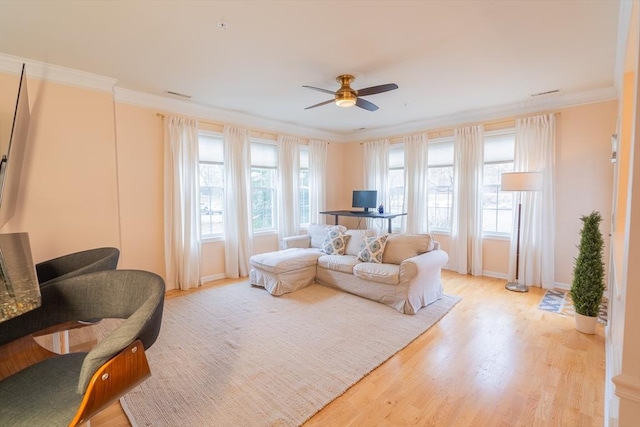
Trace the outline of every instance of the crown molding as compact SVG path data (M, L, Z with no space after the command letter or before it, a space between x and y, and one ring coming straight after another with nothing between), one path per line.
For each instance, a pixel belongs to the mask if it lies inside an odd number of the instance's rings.
M93 90L113 93L115 102L131 104L189 116L193 116L217 122L231 124L253 129L287 134L307 139L317 139L334 142L352 142L391 137L409 133L422 132L440 128L452 127L522 115L617 99L619 92L617 86L603 88L581 92L552 95L500 106L465 111L458 113L418 120L397 125L372 129L355 133L351 132L339 133L272 120L235 111L227 110L183 100L116 87L117 79L10 55L0 52L0 72L19 74L24 62L29 77Z
M404 134L427 131L440 128L452 127L501 119L507 117L512 117L571 107L581 105L618 99L618 91L615 86L581 92L537 98L521 102L486 108L464 111L459 113L409 122L396 126L383 127L359 133L357 140L361 141L384 137L390 137Z
M4 53L0 53L0 71L5 73L16 74L20 75L23 62L25 66L27 77L88 89L104 92L112 92L117 80L117 79L68 68L25 58L9 55Z
M204 119L208 119L217 123L231 124L257 130L269 131L280 134L284 133L306 139L318 139L335 142L340 141L346 141L343 135L318 129L306 127L284 122L280 122L231 110L226 110L189 101L136 91L118 87L114 87L114 101L150 108L154 108L164 112L170 112Z

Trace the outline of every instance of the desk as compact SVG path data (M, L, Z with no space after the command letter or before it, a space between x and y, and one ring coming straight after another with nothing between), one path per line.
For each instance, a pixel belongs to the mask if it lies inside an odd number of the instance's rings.
M392 231L392 222L393 218L400 216L407 215L407 213L383 213L381 214L376 211L365 212L363 211L359 212L346 210L341 210L337 211L330 211L318 212L321 214L334 215L335 219L335 224L338 225L338 217L342 216L363 218L380 219L388 219L388 232L391 233Z
M40 306L41 302L40 290L32 257L27 233L9 233L0 235L0 322L10 319Z

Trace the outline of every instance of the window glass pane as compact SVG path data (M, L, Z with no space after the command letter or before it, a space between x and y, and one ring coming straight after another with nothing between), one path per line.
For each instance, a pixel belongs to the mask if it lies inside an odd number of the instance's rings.
M252 167L251 174L252 215L252 220L253 232L258 231L275 228L275 196L276 170L271 168L266 168Z
M388 179L389 187L389 205L384 207L385 212L394 213L402 213L404 208L404 188L405 184L404 179L404 169L393 169L389 171ZM392 228L397 228L401 227L402 221L402 217L397 217L392 220Z
M210 236L218 236L223 235L224 231L224 206L224 148L221 136L199 133L199 172L200 202L201 230L201 236L205 237Z
M273 168L277 167L277 161L278 157L277 146L273 144L269 144L252 142L251 145L251 162L252 166L263 167L269 167Z
M309 173L308 169L300 169L299 180L300 185L299 196L299 201L300 209L299 213L300 217L300 225L308 225L310 222L310 214L309 191Z
M453 185L453 165L440 167L428 167L428 216L430 229L447 231L451 229L451 216Z
M483 183L483 232L504 233L511 233L512 227L512 210L513 192L504 192L500 191L500 178L502 173L513 171L513 161L508 162L484 164Z
M201 232L201 236L222 235L224 230L223 217L224 189L224 169L222 164L200 163L199 167L200 173L200 200Z

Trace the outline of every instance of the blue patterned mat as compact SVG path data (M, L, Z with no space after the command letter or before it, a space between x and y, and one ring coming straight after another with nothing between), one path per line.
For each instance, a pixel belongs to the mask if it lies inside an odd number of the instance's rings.
M551 289L546 291L546 292L538 306L539 309L560 314L562 315L573 316L575 313L570 294L568 291L560 289ZM603 297L600 308L600 311L598 317L598 322L604 325L607 325L608 300L606 297Z

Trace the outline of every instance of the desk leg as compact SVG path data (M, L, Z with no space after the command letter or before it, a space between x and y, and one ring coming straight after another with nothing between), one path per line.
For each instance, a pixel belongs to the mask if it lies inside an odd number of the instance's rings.
M392 232L392 218L389 218L388 221L388 233L391 234Z
M339 215L334 215L335 219L334 223L336 224L334 225L338 225L338 219Z

